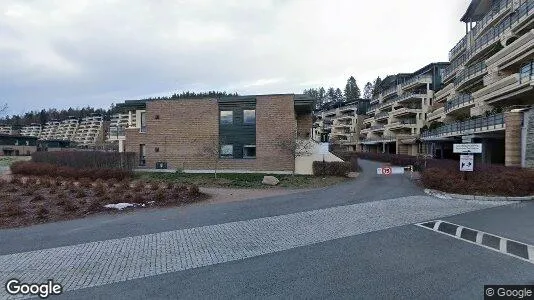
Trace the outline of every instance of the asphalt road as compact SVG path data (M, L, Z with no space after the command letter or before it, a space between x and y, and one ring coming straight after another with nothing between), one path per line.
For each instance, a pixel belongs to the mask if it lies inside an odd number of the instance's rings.
M192 260L202 260L198 267L182 268L178 271L167 271L154 267L155 272L135 278L73 289L53 299L196 299L201 298L238 299L253 298L449 299L483 299L483 284L534 284L534 264L412 225L417 222L441 219L533 245L534 203L523 203L507 205L439 199L427 196L404 175L385 177L376 175L377 163L361 161L364 171L356 180L334 187L298 194L222 204L199 204L181 208L157 210L112 216L101 216L11 230L0 230L0 265L26 255L19 252L34 251L37 258L45 249L68 246L50 250L50 255L82 247L91 251L103 253L93 242L100 241L97 245L120 244L127 237L158 237L163 257L168 254L166 232L179 233L181 237L195 236L189 248L178 253L200 252L204 254L215 249L222 257L206 263L206 256L192 256ZM235 233L225 246L223 238L209 234L225 232ZM229 252L243 254L238 257L225 256ZM210 246L210 239L217 240L217 248ZM128 259L123 259L120 264L129 267ZM306 227L313 234L307 237ZM260 230L265 223L265 233Z

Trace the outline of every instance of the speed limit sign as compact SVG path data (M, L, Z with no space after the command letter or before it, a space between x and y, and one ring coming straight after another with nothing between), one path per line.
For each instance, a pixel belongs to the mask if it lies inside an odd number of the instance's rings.
M382 170L382 171L384 175L391 175L392 171L393 170L389 167L384 167Z

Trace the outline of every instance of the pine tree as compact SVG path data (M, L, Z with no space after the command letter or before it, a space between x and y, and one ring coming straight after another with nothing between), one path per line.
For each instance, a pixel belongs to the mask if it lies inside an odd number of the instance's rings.
M350 102L351 101L355 101L361 98L361 92L354 77L352 75L347 81L344 92L346 101Z
M373 86L373 96L377 94L378 94L382 81L380 77L377 77L377 78L374 83Z
M374 87L372 83L371 82L367 82L364 88L363 98L366 99L371 99L373 95L373 91Z

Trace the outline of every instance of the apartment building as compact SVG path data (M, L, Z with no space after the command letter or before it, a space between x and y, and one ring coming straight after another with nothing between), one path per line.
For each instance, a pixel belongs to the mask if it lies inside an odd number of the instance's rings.
M13 134L14 130L13 130L12 126L2 125L0 125L0 134L6 135L10 135Z
M359 99L355 101L336 104L331 104L325 107L321 110L314 113L313 135L313 139L318 142L329 142L340 146L350 151L356 151L359 140L365 114L369 106L370 99Z
M435 94L435 101L427 120L430 130L422 133L421 138L428 146L429 152L436 157L452 158L456 156L452 152L452 144L460 142L462 138L483 144L483 153L478 158L484 162L503 163L508 166L534 167L534 113L532 109L534 102L534 78L533 74L534 46L534 0L519 1L505 0L496 1L482 0L473 0L461 20L466 23L466 34L449 52L450 64L443 72L444 88Z
M32 136L12 135L4 134L0 134L0 156L9 156L30 155L37 150L37 137Z
M126 137L126 133L125 129L131 127L140 128L141 118L146 122L145 109L146 105L145 101L128 100L124 103L118 105L117 107L121 112L117 113L112 116L107 137L107 141L113 144L117 144L116 147L120 153L125 151L124 145L124 141Z
M46 122L41 132L40 139L43 140L48 140L55 139L60 125L62 123L58 120L53 120Z
M20 134L23 136L28 136L35 137L39 138L41 134L42 129L42 125L40 124L33 123L27 126L22 126Z
M285 94L256 95L214 98L169 100L127 101L116 106L121 112L132 116L130 126L125 128L124 151L138 153L140 167L179 169L189 172L212 172L215 168L229 172L254 172L291 173L296 169L295 146L300 139L311 141L313 99L303 95ZM132 122L135 113L137 122Z
M439 62L430 64L412 73L403 73L386 77L376 89L376 92L371 101L367 116L362 122L363 126L359 143L359 150L366 152L381 152L399 154L417 155L425 150L418 138L425 125L427 114L433 103L434 93L442 87L442 72L449 64L445 62Z
M91 114L91 115L82 119L77 128L74 135L72 140L80 147L93 147L103 143L104 125L103 127L104 122L102 116L98 114Z

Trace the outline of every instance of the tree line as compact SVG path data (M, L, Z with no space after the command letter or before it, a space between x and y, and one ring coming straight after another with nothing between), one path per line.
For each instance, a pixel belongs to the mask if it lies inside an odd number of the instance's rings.
M377 92L382 81L379 76L374 82L367 82L363 89L363 95L354 77L350 75L343 91L339 88L330 87L326 89L323 87L306 89L302 92L315 100L314 106L316 110L320 110L324 108L328 108L334 105L340 105L344 103L356 101L359 99L371 99Z
M106 109L89 107L63 109L59 110L54 108L50 109L46 109L27 112L23 114L7 116L0 118L0 125L14 126L16 128L32 124L39 124L43 125L52 120L63 120L72 117L80 119L87 117L93 114L97 114L102 115L104 121L109 121L114 113L118 113L113 103L110 108ZM175 93L169 96L145 98L140 100L169 100L203 98L213 98L229 96L240 96L236 93L232 93L216 91L200 92L198 93L188 91L180 93ZM7 105L0 105L0 114L7 110Z

